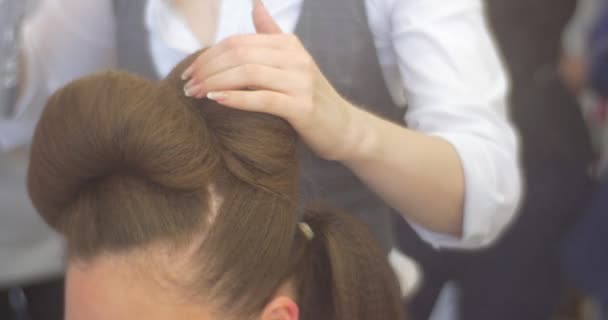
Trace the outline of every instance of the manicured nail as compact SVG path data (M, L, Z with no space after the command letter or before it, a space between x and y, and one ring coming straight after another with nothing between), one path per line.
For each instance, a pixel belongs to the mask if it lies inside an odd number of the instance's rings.
M227 94L224 92L210 92L208 93L207 94L207 98L216 101L221 101L226 99L227 98Z
M184 93L186 97L192 97L193 93L191 92L190 88L186 87L184 87Z
M199 84L191 84L184 86L184 92L187 97L194 97L201 89L201 85Z
M193 71L193 67L191 66L185 70L181 76L181 79L185 81L185 80L189 79L192 75Z
M197 84L195 80L196 79L190 79L189 82L188 80L184 86L184 88L187 88L192 87Z

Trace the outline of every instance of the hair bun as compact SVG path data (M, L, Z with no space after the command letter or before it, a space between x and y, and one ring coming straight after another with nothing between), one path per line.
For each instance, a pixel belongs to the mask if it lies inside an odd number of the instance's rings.
M89 76L68 84L50 98L42 115L33 140L28 178L28 186L33 203L46 218L58 214L74 201L83 187L117 174L127 173L163 187L180 190L195 190L201 188L209 178L209 173L220 160L217 153L212 151L213 146L206 128L195 111L191 109L164 103L159 97L160 91L157 84L123 72L112 71Z

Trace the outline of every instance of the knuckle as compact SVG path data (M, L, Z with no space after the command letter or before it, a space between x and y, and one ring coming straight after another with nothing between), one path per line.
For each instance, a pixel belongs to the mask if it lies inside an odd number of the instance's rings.
M273 97L267 92L263 92L259 91L256 95L252 95L251 100L252 98L252 103L254 104L256 109L261 112L264 112L268 110L271 103L272 103Z
M308 114L310 114L314 112L315 107L314 100L312 97L313 96L309 96L305 98L304 98L302 103L304 111Z
M232 36L224 40L224 44L226 48L226 49L231 50L237 49L239 46L240 41L239 40L238 36Z
M255 81L258 77L258 74L256 66L251 64L244 64L242 68L242 72L245 79L251 82Z
M306 68L306 60L301 56L297 56L293 61L294 64L298 69L303 70Z
M231 50L231 57L236 61L245 61L247 56L247 50L241 47L235 47L235 48Z
M194 83L201 82L204 80L201 78L200 71L196 70L194 71L193 71L186 83Z
M273 106L277 106L280 102L279 96L270 92L265 92L266 98L266 103L264 107L268 109L269 109Z
M303 85L303 90L304 88L305 92L311 93L312 92L314 88L314 84L313 80L309 78L310 79L306 79Z
M310 71L314 69L314 66L315 64L312 58L308 56L303 56L300 61L301 67L305 70Z
M311 80L310 82L310 78L304 75L299 75L299 77L295 78L291 81L292 85L292 86L295 90L295 93L299 96L306 95L310 95L313 89L313 84Z
M308 88L312 88L314 84L315 80L315 79L312 73L310 72L303 72L299 75L300 81L303 85L304 86Z

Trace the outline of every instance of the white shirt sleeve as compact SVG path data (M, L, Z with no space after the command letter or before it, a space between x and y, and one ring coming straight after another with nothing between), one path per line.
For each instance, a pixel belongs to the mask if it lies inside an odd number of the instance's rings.
M0 151L14 148L21 145L29 144L38 118L49 95L56 90L74 79L115 64L115 49L114 16L112 2L108 0L45 0L39 5L37 13L26 21L23 31L23 53L27 70L21 96L16 107L16 117L0 121Z
M466 188L465 195L463 237L457 238L433 233L419 226L413 225L422 238L437 247L452 247L468 249L483 247L492 243L513 219L517 210L521 192L521 182L518 151L518 140L514 129L507 118L506 98L508 89L508 82L484 18L481 0L386 0L386 13L389 18L390 36L403 82L408 103L406 122L411 129L445 139L452 144L460 156L464 171Z

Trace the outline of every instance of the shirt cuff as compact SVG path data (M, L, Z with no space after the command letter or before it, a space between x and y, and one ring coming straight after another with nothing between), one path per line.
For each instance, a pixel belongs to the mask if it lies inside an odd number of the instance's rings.
M513 134L511 144L502 145L495 142L490 142L467 134L447 133L437 135L451 143L455 148L460 156L463 167L465 180L465 193L463 227L462 237L456 237L434 232L414 223L410 223L419 236L437 249L443 248L462 249L477 249L489 246L494 243L513 220L517 211L521 194L521 179L518 159L515 155L517 142Z

